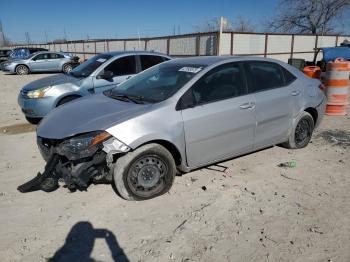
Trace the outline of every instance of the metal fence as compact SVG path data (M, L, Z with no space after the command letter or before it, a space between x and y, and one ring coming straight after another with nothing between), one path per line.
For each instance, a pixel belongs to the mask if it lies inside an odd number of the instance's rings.
M223 32L222 35L218 32L208 32L204 33L187 34L179 35L148 38L114 39L85 40L69 41L62 43L46 43L26 45L17 45L14 47L27 46L47 48L52 51L59 51L68 52L78 56L83 59L87 59L99 53L113 51L138 50L154 51L163 53L176 57L212 55L250 55L268 57L278 59L286 62L290 58L303 58L307 60L312 60L314 55L315 48L336 46L346 39L350 39L349 35L321 35L289 34L262 33Z

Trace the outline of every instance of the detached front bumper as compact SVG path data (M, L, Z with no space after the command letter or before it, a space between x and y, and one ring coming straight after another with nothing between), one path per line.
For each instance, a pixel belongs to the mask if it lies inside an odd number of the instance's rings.
M57 155L59 159L54 170L54 174L58 179L62 179L70 191L81 190L86 190L91 183L109 183L112 179L111 169L107 165L106 158L107 154L102 149L102 144L96 147L96 149L91 151L90 155L85 155L81 158L63 154L62 153L59 145L64 141L62 140L47 139L38 137L37 142L39 150L45 161L51 161L53 155Z

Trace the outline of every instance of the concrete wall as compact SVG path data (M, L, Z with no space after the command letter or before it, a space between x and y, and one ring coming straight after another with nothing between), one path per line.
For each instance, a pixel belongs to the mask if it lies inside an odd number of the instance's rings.
M274 58L287 62L289 58L302 58L308 60L312 60L314 56L314 47L330 47L338 45L346 39L350 40L350 36L329 36L274 34L254 33L224 32L219 40L219 32L209 32L207 33L202 33L152 38L136 39L110 39L95 41L72 41L67 43L57 44L36 44L30 46L42 47L54 51L60 51L69 52L79 56L83 59L88 58L98 53L113 51L136 50L142 50L153 51L167 54L171 56L217 55L220 49L220 55L250 55Z

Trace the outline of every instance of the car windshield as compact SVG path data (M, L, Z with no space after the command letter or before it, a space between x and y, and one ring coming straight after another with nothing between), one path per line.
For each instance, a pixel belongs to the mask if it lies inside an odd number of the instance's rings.
M101 55L97 55L89 59L85 62L73 69L70 73L72 75L76 77L86 77L90 75L92 73L99 67L114 56L106 54L99 54Z
M204 68L205 68L205 65L176 64L172 62L166 63L159 64L135 76L129 80L124 82L106 93L106 95L116 99L121 98L132 98L128 100L138 100L139 102L156 103L167 99L177 92L182 87Z

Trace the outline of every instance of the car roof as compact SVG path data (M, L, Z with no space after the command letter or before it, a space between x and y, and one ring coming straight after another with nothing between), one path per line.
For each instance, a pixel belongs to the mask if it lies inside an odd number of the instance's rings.
M171 57L165 54L151 51L114 51L112 52L106 52L101 54L106 54L114 56L117 56L127 54L144 55L158 55L167 57Z
M67 55L67 53L55 51L39 51L32 54L36 54L49 53L51 53L58 54Z
M278 63L280 63L278 64L284 63L279 60L268 58L252 56L197 56L199 57L178 58L172 60L167 62L168 63L174 63L193 65L201 65L208 66L212 65L226 61L252 61L250 60L259 61L264 61Z

